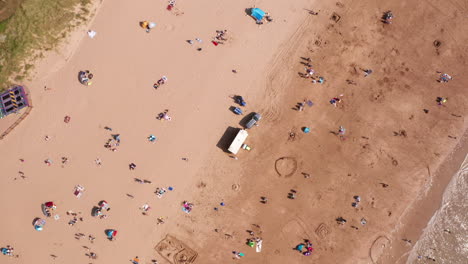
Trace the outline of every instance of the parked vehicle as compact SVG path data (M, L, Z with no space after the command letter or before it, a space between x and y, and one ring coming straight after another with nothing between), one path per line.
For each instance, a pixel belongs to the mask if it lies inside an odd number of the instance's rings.
M243 113L243 111L239 108L237 107L233 107L232 110L235 114L240 115L244 114Z
M246 128L249 129L255 125L259 125L257 124L261 119L261 115L258 113L256 113L254 112L251 119L246 123Z

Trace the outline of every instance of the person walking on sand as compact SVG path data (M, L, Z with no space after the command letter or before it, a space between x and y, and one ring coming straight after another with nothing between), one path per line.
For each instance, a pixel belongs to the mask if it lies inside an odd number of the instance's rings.
M374 72L370 69L366 69L365 71L364 69L364 77L366 77L373 73Z
M338 132L339 135L341 136L345 135L346 131L346 129L342 126L340 126Z

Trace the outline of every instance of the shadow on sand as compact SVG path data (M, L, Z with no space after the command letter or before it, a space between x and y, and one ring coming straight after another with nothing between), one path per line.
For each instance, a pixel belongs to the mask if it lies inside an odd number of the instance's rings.
M234 139L240 129L239 128L229 127L228 127L218 142L216 146L226 153L229 153L228 149L230 145Z

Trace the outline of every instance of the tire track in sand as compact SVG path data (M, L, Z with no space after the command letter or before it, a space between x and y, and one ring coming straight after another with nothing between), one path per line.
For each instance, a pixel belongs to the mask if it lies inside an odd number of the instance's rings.
M285 65L291 65L296 57L292 56L296 53L301 42L299 40L303 38L311 22L310 16L306 16L300 23L300 26L293 32L290 38L286 41L275 55L271 63L272 66L266 75L266 82L265 97L268 103L263 105L262 109L263 117L272 122L276 122L279 118L281 114L281 109L279 103L281 96L284 91L283 87L288 84L294 75L292 72L284 71Z

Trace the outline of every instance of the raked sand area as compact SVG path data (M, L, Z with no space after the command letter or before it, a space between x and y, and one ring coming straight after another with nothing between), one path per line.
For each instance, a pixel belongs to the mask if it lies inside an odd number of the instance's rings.
M190 256L197 256L194 263L403 263L411 245L401 239L418 240L419 230L400 234L412 204L435 181L446 176L436 170L462 140L466 127L466 102L467 34L466 1L451 1L439 10L437 1L279 1L177 1L175 10L166 11L167 1L137 1L103 1L89 27L98 33L94 39L87 38L86 29L75 33L61 55L52 55L39 65L36 78L28 84L35 107L28 118L0 143L1 164L0 193L4 211L0 228L1 246L12 245L20 258L2 258L2 263L127 263L136 256L145 264L156 258L159 263L190 263ZM263 115L258 127L250 128L247 143L253 147L251 152L240 150L237 161L221 150L229 127L239 127L240 118L229 111L235 94L243 95L247 102L244 112L256 111ZM43 231L36 232L32 225L33 218L42 217L41 203L55 201L60 219L48 218ZM259 26L244 10L255 5L272 14L273 22ZM316 84L298 75L305 72L302 57L308 57L317 75L325 77L325 84ZM106 219L91 216L91 210L103 199L112 206ZM315 248L311 256L304 256L291 248L309 238ZM245 244L249 236L248 229L263 240L263 250L259 253ZM83 86L76 80L79 70L91 70L94 76L92 86ZM112 134L120 134L121 144L114 153L103 146ZM211 42L217 31L225 28L228 40L222 45L214 46ZM391 25L380 23L382 12L392 10L396 17ZM306 98L315 104L301 112L291 109ZM148 34L138 25L145 19L158 24ZM439 83L437 71L448 72L455 79L447 83ZM107 228L119 230L115 241L108 241L104 232ZM172 121L158 121L156 115L168 108ZM160 242L168 236L178 239L177 249ZM168 77L168 82L156 90L151 85L164 75ZM159 199L154 193L157 187L174 188ZM73 188L79 184L86 188L79 200L73 194ZM73 227L67 224L74 217L66 214L70 210L82 217ZM195 205L189 215L181 210L183 200ZM435 101L438 96L449 98L446 104L439 107ZM138 208L145 204L152 206L147 216ZM340 125L346 128L345 137L335 135ZM232 251L240 251L246 255L234 261ZM335 107L328 101L338 96L343 100ZM134 178L150 180L152 184L138 184ZM153 144L146 139L151 133L159 139ZM357 208L351 206L357 194L361 199ZM342 226L335 221L341 216L348 221ZM362 69L372 69L373 73L365 78ZM296 193L296 199L287 199L292 188ZM86 257L91 252L98 254L96 261ZM312 128L308 135L301 132L304 126ZM157 225L157 217L163 217L166 223ZM416 218L423 227L427 218ZM47 158L53 161L51 167L43 163ZM136 170L129 170L129 163L136 163ZM435 39L441 42L440 48L433 47ZM68 162L62 166L61 157L68 157ZM97 158L103 161L101 167L94 162ZM306 9L320 12L311 16ZM72 117L69 123L63 122L65 116ZM262 196L269 201L265 204L259 202ZM97 238L91 243L89 234Z

